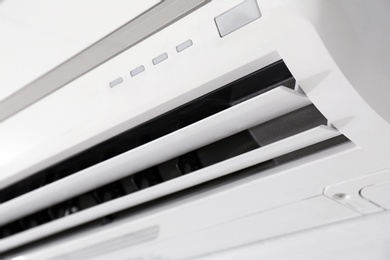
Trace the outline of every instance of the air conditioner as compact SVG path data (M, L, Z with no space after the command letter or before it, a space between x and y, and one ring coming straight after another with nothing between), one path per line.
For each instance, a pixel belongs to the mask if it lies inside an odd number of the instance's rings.
M37 259L217 259L218 255L273 238L385 211L390 208L389 194L390 172L390 51L388 1L274 0L205 0L173 1L150 1L150 6L131 21L1 102L0 145L1 160L0 259L28 260Z

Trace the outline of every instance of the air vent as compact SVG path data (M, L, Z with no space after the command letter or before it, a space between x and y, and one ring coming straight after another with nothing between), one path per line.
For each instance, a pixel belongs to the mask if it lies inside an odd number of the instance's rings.
M294 88L295 81L284 63L281 61L253 73L239 80L208 94L163 115L101 143L62 162L37 173L4 189L0 197L0 204L75 173L109 159L120 154L133 149L168 134L236 105L248 99L282 85L289 88Z
M1 231L5 249L10 249L114 213L255 165L267 165L266 169L303 157L344 142L349 141L335 129L326 125L327 121L306 96L294 90L295 81L283 62L279 61L165 114L117 136L11 186L5 189L3 203L0 207L2 214L0 221ZM19 187L28 186L22 191L14 191Z

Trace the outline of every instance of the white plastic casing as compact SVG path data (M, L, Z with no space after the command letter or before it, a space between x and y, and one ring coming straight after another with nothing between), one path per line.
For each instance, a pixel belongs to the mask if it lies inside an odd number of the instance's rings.
M284 61L308 97L337 130L349 138L351 142L321 153L209 191L173 201L145 211L113 224L63 238L22 253L25 259L50 259L82 250L157 225L160 231L156 238L130 249L119 248L103 256L93 256L92 259L179 259L203 256L212 252L220 252L237 246L339 221L358 217L365 213L350 205L346 205L324 193L326 187L356 179L390 168L390 86L390 37L388 33L390 22L388 1L338 0L257 0L261 17L221 38L214 19L243 2L238 0L215 0L67 85L0 124L0 183L4 187L10 184L121 132L280 59ZM189 40L194 44L179 53L175 47ZM153 59L166 52L168 58L155 67ZM129 72L142 65L146 70L132 78ZM112 88L108 84L120 76L124 82Z

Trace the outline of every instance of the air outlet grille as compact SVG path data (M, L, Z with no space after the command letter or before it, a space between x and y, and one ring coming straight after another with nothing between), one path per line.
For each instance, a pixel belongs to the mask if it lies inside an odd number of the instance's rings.
M0 222L0 235L7 250L97 219L110 220L109 216L115 213L190 187L257 165L261 171L301 158L348 141L349 140L332 127L327 126L327 120L310 101L306 96L295 90L295 81L283 62L279 61L230 84L104 142L7 188L0 209L4 213ZM33 183L23 191L15 191L16 187L29 184L29 180Z
M142 171L65 201L18 220L2 227L1 237L6 237L35 227L95 206L115 199L162 183L182 176L256 149L301 132L326 124L326 120L313 105L310 105L249 129L223 139ZM347 141L343 135L275 158L267 162L268 168L302 157Z
M280 61L244 77L213 92L203 96L176 109L149 121L139 126L129 130L102 143L88 149L74 156L46 169L36 173L25 179L3 189L0 199L0 204L68 176L125 152L145 144L163 136L187 126L212 115L227 109L237 104L281 85L290 88L294 88L295 81L287 68L283 62Z

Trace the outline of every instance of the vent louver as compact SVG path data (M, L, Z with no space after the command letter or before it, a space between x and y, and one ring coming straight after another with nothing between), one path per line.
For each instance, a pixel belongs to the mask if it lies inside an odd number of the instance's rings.
M269 67L259 70L239 80L184 105L176 109L116 136L102 143L88 149L55 165L36 173L4 189L0 197L0 203L2 203L56 181L130 150L194 123L212 115L227 109L255 96L281 85L290 88L294 88L295 81L283 62L277 62Z
M4 213L0 221L1 229L0 235L4 240L4 250L10 249L131 207L255 165L264 165L266 169L309 155L347 141L337 130L327 125L327 121L306 96L295 90L295 81L283 61L279 61L141 125L110 139L58 164L48 168L3 190L0 209Z

